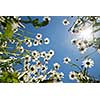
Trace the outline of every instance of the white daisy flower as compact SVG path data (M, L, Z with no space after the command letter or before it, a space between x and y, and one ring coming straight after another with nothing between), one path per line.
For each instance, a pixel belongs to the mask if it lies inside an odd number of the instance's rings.
M33 52L32 50L32 57L37 58L41 57L40 56L40 53L38 51L34 50Z
M31 41L28 39L24 39L24 41L26 44L27 45L29 44L27 43Z
M46 67L48 66L42 65L41 69L41 73L42 71L43 73L47 71L48 68Z
M45 64L48 64L48 59L46 58L44 58Z
M87 48L83 47L80 47L79 49L80 53L84 54L86 52Z
M32 57L32 61L35 62L39 59L35 57Z
M32 46L32 42L30 40L27 44L28 47L31 47Z
M73 39L72 38L71 43L76 45L77 41L77 39Z
M60 68L60 64L56 63L53 64L55 70L58 70Z
M42 63L39 59L37 62L36 60L36 66L37 68L41 68L42 67Z
M46 57L46 52L44 51L43 50L40 54L41 57L44 58Z
M49 53L47 53L45 59L50 60L52 57Z
M28 71L29 69L30 64L29 63L27 64L24 63L24 71Z
M72 80L75 80L76 78L76 73L73 71L72 70L69 74L69 78Z
M39 41L38 39L38 44L41 45L43 44L43 40L41 38Z
M45 44L49 44L50 42L49 38L45 38L44 41Z
M45 16L43 19L43 21L51 21L51 18L49 16Z
M85 59L83 62L84 67L88 68L92 68L90 67L94 66L94 61L91 59Z
M38 33L37 32L36 39L38 39L38 40L42 38L42 34Z
M66 57L62 60L64 60L63 63L67 64L72 61L71 60L69 57L68 57Z
M24 57L24 60L30 62L31 60L31 56L27 55Z
M35 74L37 71L37 70L35 65L31 65L30 67L30 71Z
M52 57L54 54L54 50L51 50L47 53L50 54Z
M39 45L39 41L35 39L33 42L34 47L35 46L38 46Z
M20 48L19 46L19 50L22 54L24 51L24 49L22 45Z
M64 24L62 25L69 25L70 24L68 20L66 19L64 19L62 23Z

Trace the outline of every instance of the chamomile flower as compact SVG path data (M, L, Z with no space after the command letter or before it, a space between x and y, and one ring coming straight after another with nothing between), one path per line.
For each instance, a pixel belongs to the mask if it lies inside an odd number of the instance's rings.
M37 71L37 70L35 65L31 65L30 67L30 71L35 74Z
M36 60L36 66L37 68L41 68L42 67L42 63L39 59L37 62Z
M88 58L84 60L83 63L84 67L87 68L92 68L90 67L94 66L94 61L92 59L88 59Z
M69 57L65 57L63 60L63 63L67 64L72 61L71 60Z
M34 47L35 46L38 46L39 45L39 41L35 39L33 42Z
M28 63L29 64L24 64L24 71L28 71L29 69L30 64Z
M54 54L54 50L51 50L47 53L50 54L52 57Z
M30 62L31 60L31 56L27 55L24 57L24 60Z
M43 19L43 21L51 21L51 18L49 16L45 16Z
M72 80L75 80L76 78L76 73L73 71L72 70L69 74L69 78Z
M86 52L87 48L83 47L80 47L79 49L80 53L84 54Z
M54 66L54 70L58 70L60 68L60 64L56 63L54 63L53 66Z
M42 38L42 34L38 33L37 32L36 39L38 39L38 40Z
M72 39L71 42L72 44L76 44L77 43L77 39Z
M47 69L48 69L46 65L42 65L41 69L41 73L42 71L43 73L47 71Z
M35 62L39 59L35 57L32 57L32 61Z
M45 64L48 64L48 60L49 59L45 58L44 59Z
M70 24L68 20L66 19L64 19L62 23L64 24L62 25L66 25Z
M41 38L39 41L38 39L38 44L41 45L43 44L43 40Z
M50 60L52 56L48 53L47 52L45 59Z
M40 54L41 57L44 58L46 57L46 52L44 51L43 50Z
M31 47L32 46L32 42L30 40L27 44L28 47Z
M33 52L32 50L32 57L37 58L41 57L40 56L40 53L38 51L34 50Z
M49 38L45 38L44 40L44 44L49 44L50 42Z
M19 50L22 54L24 51L24 49L22 45L20 48L19 46Z

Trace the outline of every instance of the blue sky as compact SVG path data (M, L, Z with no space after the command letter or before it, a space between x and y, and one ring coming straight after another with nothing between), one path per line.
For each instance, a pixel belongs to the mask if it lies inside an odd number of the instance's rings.
M76 18L75 16L71 18L69 15L69 17L67 16L51 16L51 20L49 24L47 26L39 28L40 29L35 29L32 25L28 24L29 25L24 25L26 26L26 30L31 31L29 32L33 32L33 34L29 34L27 35L33 37L38 33L42 33L43 37L48 37L50 40L50 44L48 45L44 45L36 47L32 47L35 49L41 51L45 51L43 50L47 51L51 49L53 49L55 51L55 55L53 57L49 62L49 66L53 66L53 63L58 62L61 66L60 70L58 71L62 71L64 73L64 77L63 82L68 83L72 83L77 81L73 81L69 79L68 75L70 71L75 70L77 69L70 67L70 65L63 64L63 58L68 56L69 57L73 60L71 61L78 63L80 66L82 62L76 62L75 59L81 57L81 55L79 51L78 51L76 47L74 47L71 43L71 38L72 40L70 32L68 32L69 29L72 25ZM92 75L93 75L98 78L98 77L100 74L100 65L99 67L100 55L97 53L96 53L90 57L94 60L95 64L95 66L93 68L89 69L89 73ZM65 18L69 20L70 24L68 26L64 26L62 23L63 19L65 19ZM34 19L35 18L39 18L40 22L41 21L43 20L43 16L35 16L31 17ZM89 53L91 52L91 49L90 49L86 52ZM26 19L26 17L24 16L21 18Z

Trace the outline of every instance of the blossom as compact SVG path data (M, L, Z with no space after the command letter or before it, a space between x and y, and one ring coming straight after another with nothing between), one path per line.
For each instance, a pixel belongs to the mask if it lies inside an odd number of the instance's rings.
M35 46L38 46L39 45L39 41L35 39L33 42L34 47Z
M85 51L86 53L87 48L83 47L80 47L79 50L83 55L84 53Z
M68 57L66 57L62 60L64 60L63 63L67 64L72 60Z
M94 61L92 59L88 59L88 58L84 60L83 63L84 67L87 68L92 68L90 67L94 66Z
M59 69L60 68L60 64L56 63L53 64L55 70Z
M35 74L37 71L37 70L35 65L31 65L30 67L30 71Z
M32 57L35 58L39 58L40 57L40 53L36 50L32 51Z
M41 73L42 71L43 73L47 71L47 69L48 69L46 65L42 65L41 69Z
M42 45L43 41L41 38L39 41L38 39L38 44L41 45Z
M72 80L75 80L76 78L76 73L73 71L72 70L69 74L69 78Z
M51 18L48 16L46 16L42 19L45 21L51 21Z
M62 23L64 24L62 25L66 25L70 24L68 20L66 19L64 19Z
M37 32L36 39L38 39L38 40L42 38L42 34L38 33Z
M32 46L32 42L30 40L27 44L28 47L31 47Z
M44 41L45 44L49 44L50 42L49 38L45 38Z
M18 48L21 53L25 52L24 51L24 50L23 46L22 46Z
M46 52L44 51L43 50L40 54L41 57L45 58L46 56Z
M52 56L54 55L54 50L51 49L48 53L49 54Z
M31 56L27 55L24 57L25 61L26 61L30 62L31 60Z

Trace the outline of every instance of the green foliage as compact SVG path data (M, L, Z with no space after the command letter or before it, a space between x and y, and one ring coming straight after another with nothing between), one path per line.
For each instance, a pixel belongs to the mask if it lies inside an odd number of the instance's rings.
M18 83L19 82L18 77L18 73L16 72L10 73L12 72L3 71L0 77L0 83Z

